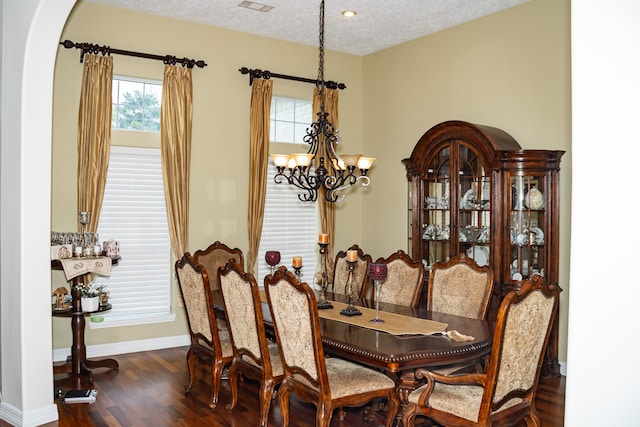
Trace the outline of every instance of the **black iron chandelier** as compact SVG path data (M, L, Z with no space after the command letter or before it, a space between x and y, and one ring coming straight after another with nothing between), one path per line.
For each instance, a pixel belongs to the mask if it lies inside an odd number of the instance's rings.
M329 114L325 111L324 94L325 87L324 74L324 0L321 0L320 6L319 31L319 60L318 77L316 83L321 102L320 110L317 114L318 118L306 131L303 141L311 146L307 153L296 153L288 155L270 154L278 171L273 180L278 184L286 182L304 191L298 194L298 198L304 202L313 202L317 200L319 188L323 188L325 200L329 202L342 202L347 195L339 193L361 180L362 186L367 186L371 183L367 173L375 159L364 157L359 154L348 154L337 155L335 146L341 143L339 132L327 118Z

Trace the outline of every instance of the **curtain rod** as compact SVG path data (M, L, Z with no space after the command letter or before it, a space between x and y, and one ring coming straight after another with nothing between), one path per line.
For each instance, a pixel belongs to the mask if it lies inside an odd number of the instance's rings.
M314 79L293 76L281 74L273 73L267 70L253 69L248 69L247 67L243 67L239 69L241 74L249 74L249 85L252 85L254 78L260 78L269 79L273 77L315 84L317 84L318 80ZM334 81L325 81L324 84L327 87L331 89L345 89L346 85L343 83L338 83Z
M102 55L119 54L143 58L159 60L163 61L166 65L174 65L178 63L185 67L192 68L195 66L202 68L208 65L202 60L197 60L185 58L184 57L180 59L172 55L165 55L165 56L136 52L112 48L109 46L102 46L90 43L75 43L69 40L59 43L67 49L72 48L81 49L80 62L83 63L83 58L86 53L96 54L101 53Z

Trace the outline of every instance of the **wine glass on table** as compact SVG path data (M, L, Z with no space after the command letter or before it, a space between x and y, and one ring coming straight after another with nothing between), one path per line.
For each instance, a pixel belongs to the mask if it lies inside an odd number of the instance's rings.
M281 259L281 255L279 251L266 251L265 256L265 260L267 264L271 267L271 274L274 274L275 270L275 266L279 263Z
M380 287L382 283L387 277L387 265L382 263L371 263L368 268L368 274L370 278L374 281L375 298L376 308L376 317L368 322L375 323L384 323L385 321L379 318L379 297Z

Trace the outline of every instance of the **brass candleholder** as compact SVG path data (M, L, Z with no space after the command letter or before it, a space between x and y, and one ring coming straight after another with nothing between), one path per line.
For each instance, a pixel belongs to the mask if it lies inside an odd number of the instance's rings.
M319 289L319 297L317 301L318 309L329 309L334 307L326 298L326 293L328 285L328 275L326 265L326 257L328 249L328 243L319 243L320 263L313 278L316 289Z
M348 275L345 290L349 302L347 307L342 310L339 314L347 316L353 316L362 315L362 312L354 306L354 302L359 296L359 290L353 272L357 261L347 261L348 267Z

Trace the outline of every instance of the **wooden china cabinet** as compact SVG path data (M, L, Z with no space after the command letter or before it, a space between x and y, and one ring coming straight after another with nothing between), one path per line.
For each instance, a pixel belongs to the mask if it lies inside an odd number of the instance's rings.
M559 231L559 164L564 151L538 150L523 150L514 138L501 129L459 121L448 121L436 125L426 132L417 143L410 157L404 160L409 183L408 232L409 246L413 258L422 259L427 269L435 262L448 260L459 253L465 253L480 265L489 265L494 271L494 292L489 311L489 320L494 320L502 298L510 291L519 289L527 278L536 273L543 275L548 283L558 285ZM556 319L551 335L543 368L543 376L559 376L558 351L558 320Z

